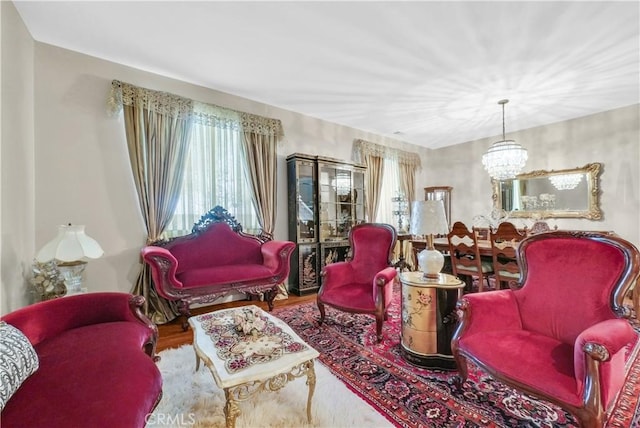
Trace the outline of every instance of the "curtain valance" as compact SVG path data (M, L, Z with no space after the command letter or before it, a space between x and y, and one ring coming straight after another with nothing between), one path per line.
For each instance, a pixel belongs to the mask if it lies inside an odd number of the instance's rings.
M353 146L353 160L359 163L363 163L366 156L371 155L387 159L393 159L397 160L399 164L403 164L417 168L421 168L421 161L420 156L416 153L393 148L359 139L355 139Z
M193 112L193 101L170 93L152 90L113 80L109 97L107 103L108 110L110 114L115 115L121 111L123 105L136 106L143 106L150 111L182 119L189 118Z
M243 112L240 112L240 115L242 127L245 132L249 132L260 135L274 136L278 140L283 137L284 134L282 125L280 120L261 116Z
M121 110L123 105L130 105L143 106L148 110L178 118L188 118L197 123L220 126L226 128L242 127L244 131L262 135L272 136L279 140L284 134L281 120L238 111L215 105L196 101L169 93L140 87L113 79L109 97L107 103L109 113L114 116Z

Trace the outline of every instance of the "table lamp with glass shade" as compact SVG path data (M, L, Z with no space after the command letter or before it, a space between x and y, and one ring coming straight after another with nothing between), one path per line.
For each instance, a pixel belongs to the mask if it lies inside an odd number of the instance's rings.
M58 233L55 238L43 246L36 256L36 260L42 263L54 260L64 280L68 295L82 292L82 275L87 263L86 258L95 259L100 257L105 253L97 241L85 234L85 225L58 225Z
M426 237L428 246L417 255L419 268L423 273L424 279L437 279L444 265L444 255L434 248L434 235L441 235L449 233L448 224L442 200L428 200L426 201L412 201L410 232L413 235L422 235Z

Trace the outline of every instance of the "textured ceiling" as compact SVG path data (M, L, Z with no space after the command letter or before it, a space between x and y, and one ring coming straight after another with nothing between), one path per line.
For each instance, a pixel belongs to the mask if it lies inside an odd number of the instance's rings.
M506 131L510 132L640 103L640 2L456 2L303 2L172 2L160 1L14 2L33 38L43 42L352 127L433 148L499 135L502 129L499 99L511 99L506 108Z

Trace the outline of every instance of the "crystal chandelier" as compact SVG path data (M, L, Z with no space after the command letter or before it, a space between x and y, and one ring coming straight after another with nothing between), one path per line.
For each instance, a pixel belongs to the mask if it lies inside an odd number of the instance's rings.
M505 122L504 107L508 100L499 100L498 104L502 105L502 134L503 138L501 141L495 142L483 156L482 161L484 167L492 178L496 180L502 180L514 178L521 171L525 164L528 157L527 150L513 140L507 140L505 136Z
M549 176L549 179L555 188L559 190L568 190L575 189L580 183L582 179L582 173L575 173L571 174L563 174L553 175Z

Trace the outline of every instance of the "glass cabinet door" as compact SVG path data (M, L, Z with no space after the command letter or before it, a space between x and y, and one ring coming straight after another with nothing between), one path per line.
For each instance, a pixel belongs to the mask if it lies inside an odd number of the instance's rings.
M320 237L320 241L324 242L348 240L349 233L353 225L365 222L364 197L364 172L355 170L349 166L319 163Z
M314 166L312 163L300 162L297 169L297 175L296 179L297 185L297 193L296 210L297 216L298 238L298 242L312 242L316 240L315 209L315 195Z
M330 241L338 239L337 227L338 211L338 191L335 168L324 164L319 164L319 194L320 210L319 214L320 232L320 241Z

